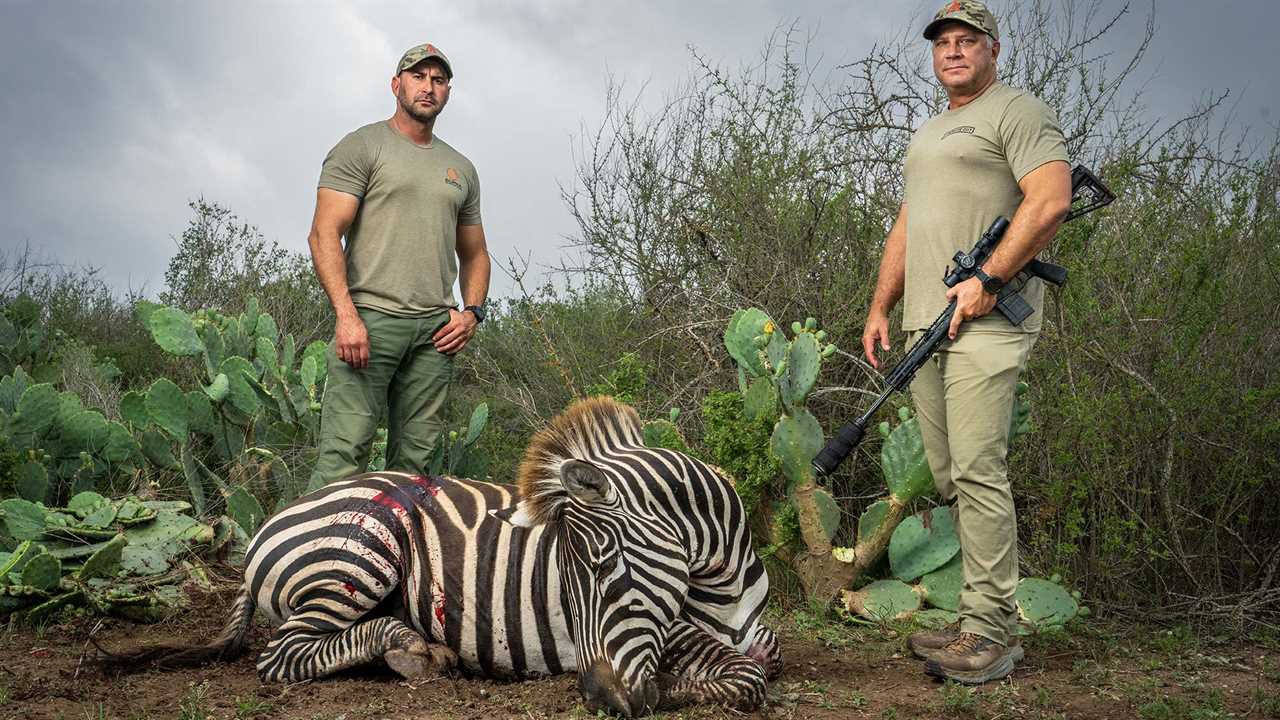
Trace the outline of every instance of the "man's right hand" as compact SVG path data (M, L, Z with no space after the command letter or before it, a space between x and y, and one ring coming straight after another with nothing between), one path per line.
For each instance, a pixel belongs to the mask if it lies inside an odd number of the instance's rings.
M875 352L876 342L880 343L882 349L887 351L890 347L889 340L889 320L887 314L873 310L868 316L862 339L865 357L874 369L879 369L880 365Z
M337 321L335 329L335 343L337 356L354 369L362 369L368 366L369 352L369 343L367 330L363 322L357 314L349 317L340 317Z

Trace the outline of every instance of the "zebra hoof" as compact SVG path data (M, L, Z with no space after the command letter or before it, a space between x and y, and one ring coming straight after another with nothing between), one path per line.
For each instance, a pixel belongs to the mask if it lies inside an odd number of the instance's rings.
M458 659L456 654L446 646L437 644L427 644L423 651L417 652L401 649L392 649L383 654L384 660L391 669L406 679L423 679L447 674L457 666Z

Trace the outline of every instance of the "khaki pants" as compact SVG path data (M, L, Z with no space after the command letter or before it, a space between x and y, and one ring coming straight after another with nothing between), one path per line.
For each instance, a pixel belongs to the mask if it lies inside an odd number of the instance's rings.
M357 371L338 358L332 341L327 354L327 378L324 392L317 462L308 486L308 491L366 470L375 432L385 410L388 422L386 469L424 474L437 438L445 424L444 412L453 375L453 357L436 351L431 335L448 321L448 311L417 318L397 317L361 307L357 310L369 333L369 366Z
M974 633L1006 645L1016 623L1015 593L1018 579L1016 516L1006 464L1009 428L1016 383L1038 334L994 331L962 326L955 341L942 347L918 372L911 388L927 457L938 491L945 502L952 503L963 562L964 583L960 601L961 631ZM924 333L912 332L911 343Z

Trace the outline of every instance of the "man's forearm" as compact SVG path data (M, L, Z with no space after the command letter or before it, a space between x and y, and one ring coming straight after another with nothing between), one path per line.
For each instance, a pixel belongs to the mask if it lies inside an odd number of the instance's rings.
M1059 228L1070 204L1047 200L1037 201L1024 201L1015 214L1002 240L982 270L989 274L1008 280L1049 245Z
M459 265L459 282L463 300L463 306L480 305L486 299L490 281L491 263L487 252L478 252L471 256L461 259Z
M342 318L356 316L356 311L350 296L347 280L345 258L342 250L340 237L336 235L330 236L326 233L313 231L308 239L314 267L320 283L329 298L337 317Z

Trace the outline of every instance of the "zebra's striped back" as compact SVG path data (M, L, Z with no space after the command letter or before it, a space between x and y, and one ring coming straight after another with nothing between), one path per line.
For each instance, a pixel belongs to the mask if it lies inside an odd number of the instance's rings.
M392 614L431 640L450 646L468 670L496 677L526 677L574 670L575 660L561 598L555 536L544 527L520 528L491 515L488 510L514 506L514 487L450 478L428 478L396 473L374 473L329 485L270 518L253 538L246 557L246 584L261 609L276 622L325 627L327 615L358 613Z

